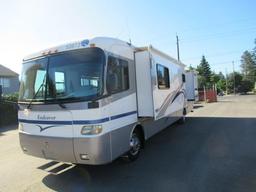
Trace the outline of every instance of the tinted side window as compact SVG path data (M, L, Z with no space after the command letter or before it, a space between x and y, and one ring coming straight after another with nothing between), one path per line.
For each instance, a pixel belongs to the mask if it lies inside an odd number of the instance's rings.
M182 74L182 80L184 84L186 82L186 78L185 74Z
M127 90L129 89L129 74L128 61L121 59L116 58L111 56L109 56L108 60L107 79L107 89L109 93L115 93Z
M158 88L161 89L166 89L170 88L169 72L169 69L168 68L163 66L164 65L157 64L157 74Z

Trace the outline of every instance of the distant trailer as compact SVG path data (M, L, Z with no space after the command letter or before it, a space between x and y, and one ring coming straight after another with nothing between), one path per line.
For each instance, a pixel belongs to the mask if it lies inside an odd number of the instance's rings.
M177 121L185 122L185 115L189 112L185 81L185 65L175 59L151 46L145 47L136 47L126 42L111 38L100 37L76 42L48 49L24 58L19 99L19 134L21 148L26 154L42 158L78 164L107 164L122 155L133 161L138 157L145 141L158 132Z
M193 110L193 106L195 102L199 101L198 86L198 72L197 72L193 70L189 70L191 71L186 71L185 75L186 77L186 97L188 102L188 106L187 108L189 112Z

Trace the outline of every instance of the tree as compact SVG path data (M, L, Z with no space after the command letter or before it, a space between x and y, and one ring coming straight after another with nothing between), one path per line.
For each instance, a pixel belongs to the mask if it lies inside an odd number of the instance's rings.
M241 67L244 79L247 80L252 81L250 82L255 82L256 80L256 63L255 58L254 58L256 53L252 53L248 51L245 51L242 56L241 59Z
M213 73L212 76L212 80L215 85L216 83L218 93L224 91L226 91L226 79L222 72L218 72L220 73L218 74Z
M190 63L189 70L190 71L192 71L196 69L193 67L192 66Z
M210 87L211 85L211 71L210 66L206 59L204 55L203 55L200 63L197 67L197 71L199 72L199 83L201 87L206 86L206 87Z
M225 80L225 77L223 73L222 72L218 72L220 73L218 74L220 79L223 80Z
M254 42L255 43L255 47L253 49L252 54L254 62L256 63L256 38Z
M235 86L236 91L238 91L238 87L242 85L241 84L243 78L242 74L241 74L237 72L233 73L230 73L227 77L228 84L227 82L227 85L229 94L231 91L231 93L234 92L234 83L235 83ZM235 80L235 82L234 82L234 78ZM235 78L234 77L235 74Z
M218 73L217 75L214 71L211 76L211 81L214 85L215 84L220 80L220 77Z
M254 42L255 43L255 47L253 49L252 53L254 64L254 78L255 88L256 86L256 38Z
M221 79L217 82L216 86L217 84L217 88L218 92L221 91L226 91L226 80L225 79Z
M238 90L240 93L244 93L245 94L253 89L254 85L253 82L252 82L248 80L244 80L240 82L242 83L239 85Z

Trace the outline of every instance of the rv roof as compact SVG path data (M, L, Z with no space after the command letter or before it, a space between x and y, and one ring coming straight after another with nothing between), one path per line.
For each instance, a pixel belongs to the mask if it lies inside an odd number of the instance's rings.
M186 66L185 64L180 61L179 61L165 53L155 48L151 45L147 46L149 47L138 47L137 46L136 51L151 51L157 53L157 54L162 56L163 57L164 57L169 60L175 63L184 67Z
M133 58L133 52L136 51L144 51L146 50L154 52L159 55L179 65L185 66L186 65L165 53L155 48L151 45L147 47L135 47L127 42L120 40L116 38L104 37L97 37L95 38L89 39L85 39L80 41L76 41L49 48L35 53L28 56L24 58L24 62L26 60L32 59L54 53L66 51L71 50L86 48L93 46L95 46L111 52L117 53L128 58ZM121 51L120 52L120 47L122 47Z
M124 48L133 50L135 48L127 42L115 38L103 37L94 37L96 38L89 39L85 39L80 41L76 41L67 43L53 47L31 54L25 57L23 60L28 60L54 53L67 51L72 50L85 48L92 47L98 47L103 49L104 50L112 51L115 52L117 48L115 47L121 46Z

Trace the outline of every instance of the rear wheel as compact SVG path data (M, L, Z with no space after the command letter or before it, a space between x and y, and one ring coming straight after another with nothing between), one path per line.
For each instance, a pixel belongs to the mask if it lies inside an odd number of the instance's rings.
M130 139L130 149L127 154L128 159L129 161L133 161L137 159L139 156L142 146L142 141L141 136L139 132L140 131L134 130Z
M184 107L183 111L183 115L182 116L178 121L179 124L184 124L186 120L186 110Z

